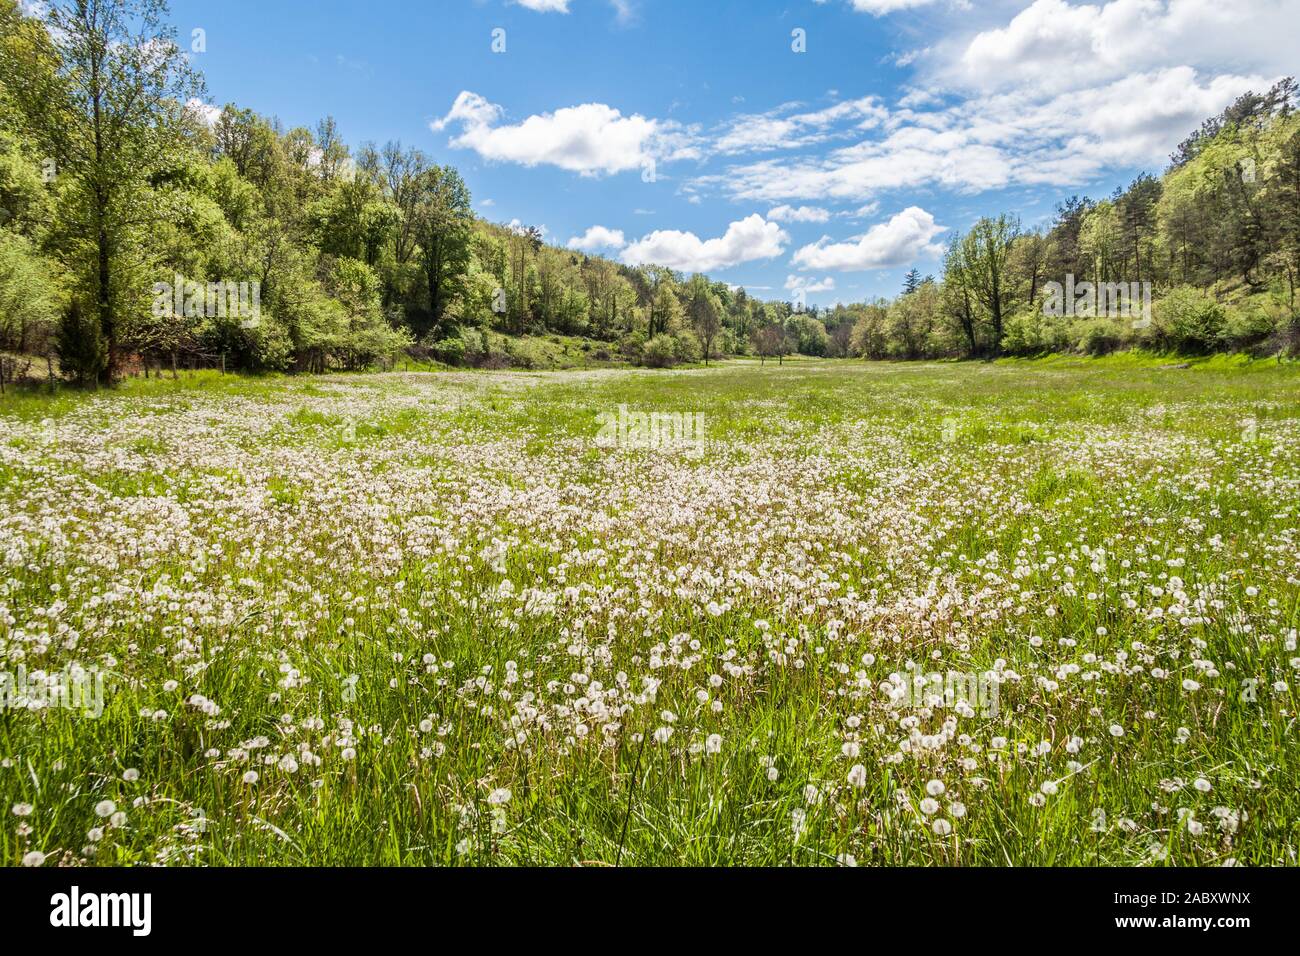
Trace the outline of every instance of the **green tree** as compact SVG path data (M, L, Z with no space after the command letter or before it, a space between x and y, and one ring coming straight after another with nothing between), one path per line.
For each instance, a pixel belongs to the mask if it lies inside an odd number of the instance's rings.
M423 172L415 186L416 194L413 203L414 235L418 244L428 300L428 318L427 329L439 337L449 330L443 326L448 304L459 292L470 261L471 223L470 194L458 172L450 167L434 166Z
M1004 318L1014 292L1014 285L1010 280L1008 264L1014 243L1019 233L1019 221L1014 217L1003 214L995 219L986 217L979 220L961 241L963 272L974 298L987 313L990 326L989 344L993 355L1000 355L1003 335Z
M119 278L122 260L136 253L133 231L167 215L167 207L151 199L149 186L164 175L183 134L184 104L203 89L174 40L174 29L164 23L168 12L165 0L51 0L43 14L57 68L52 74L41 67L52 52L39 43L28 43L15 51L19 76L5 79L30 134L54 164L65 201L61 219L68 236L62 247L77 267L90 260L83 277L108 354L101 377L111 383L118 368L119 306L130 299Z

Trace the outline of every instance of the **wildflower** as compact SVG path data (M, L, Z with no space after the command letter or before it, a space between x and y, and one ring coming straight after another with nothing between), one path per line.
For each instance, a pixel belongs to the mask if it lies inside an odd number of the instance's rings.
M34 809L32 804L26 803L15 803L12 808L12 812L15 816L22 817L27 817L31 815Z
M867 781L867 773L865 767L861 764L855 764L849 771L847 779L849 784L860 789L865 788Z
M30 851L22 857L22 865L25 867L41 867L45 862L46 858L46 854L38 851Z
M932 779L926 784L925 789L928 794L933 797L937 797L941 795L945 792L946 788L944 783L937 779Z
M507 803L511 799L512 793L508 788L496 788L488 794L487 801L490 806L501 806Z
M111 800L106 799L99 802L95 805L94 810L95 814L99 817L104 818L108 817L116 811L116 804Z
M244 784L253 785L257 783L259 779L259 775L256 771L250 770L243 775L242 780Z
M944 818L936 818L932 824L932 829L935 834L941 837L949 835L952 831L952 825L950 821Z
M714 733L707 738L705 744L706 753L711 754L716 754L720 753L722 745L722 739L721 735Z

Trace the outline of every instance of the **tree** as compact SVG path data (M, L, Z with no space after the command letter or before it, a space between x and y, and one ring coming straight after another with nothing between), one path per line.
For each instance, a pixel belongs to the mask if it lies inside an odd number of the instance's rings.
M980 219L962 241L963 270L975 299L987 311L991 328L990 349L995 356L1001 353L1004 317L1014 290L1008 276L1008 262L1013 245L1019 233L1019 221L1013 217L1004 214L994 219L988 217Z
M909 295L917 291L922 281L920 272L914 266L905 276L904 290L903 295Z
M965 243L961 235L957 234L952 239L945 258L945 275L943 305L944 314L956 323L966 347L968 356L973 357L978 354L978 350L974 304L975 297L974 286L964 257Z
M73 299L69 307L63 314L56 333L56 350L63 373L73 378L76 384L83 387L99 383L107 363L107 345L100 329L98 314L84 310L78 300Z
M1287 280L1289 320L1285 332L1289 347L1293 351L1300 346L1300 315L1296 308L1296 293L1300 278L1300 132L1296 132L1284 141L1266 187L1267 206L1273 211L1273 259L1280 267Z
M693 276L689 288L689 303L688 310L692 325L704 346L704 361L707 368L712 345L722 327L722 306L705 276L697 274Z
M51 0L44 15L52 52L32 43L20 50L17 76L5 79L32 137L53 161L67 199L61 220L69 235L63 246L73 268L85 263L79 246L91 247L90 268L81 275L106 345L105 382L113 382L118 368L119 311L131 296L122 286L122 260L134 253L132 231L165 217L168 207L147 197L152 183L164 174L182 135L185 102L202 93L202 82L191 71L164 19L168 12L165 0ZM58 63L52 74L40 67L51 52Z
M470 194L458 172L451 167L433 166L424 172L416 185L413 213L415 224L414 234L419 247L428 298L428 329L439 335L447 333L443 323L448 303L458 293L469 264L472 214L470 207Z

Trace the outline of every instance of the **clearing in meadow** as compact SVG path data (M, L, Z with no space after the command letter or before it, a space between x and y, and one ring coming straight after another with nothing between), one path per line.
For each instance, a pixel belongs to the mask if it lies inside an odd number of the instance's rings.
M1300 375L1292 368L1217 360L1178 370L1119 360L994 364L732 363L710 370L391 374L256 380L212 375L127 385L112 393L9 396L0 413L0 855L4 863L385 864L1294 864L1300 815L1296 730L1300 564Z

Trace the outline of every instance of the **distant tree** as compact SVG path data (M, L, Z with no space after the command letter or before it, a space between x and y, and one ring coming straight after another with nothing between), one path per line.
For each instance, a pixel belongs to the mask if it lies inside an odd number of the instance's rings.
M1296 316L1296 292L1300 279L1300 131L1285 140L1266 186L1267 207L1273 211L1273 244L1276 249L1275 258L1287 279L1289 307L1292 313L1292 324L1300 327L1300 316Z
M1274 116L1286 116L1295 111L1298 91L1296 79L1286 76L1262 95L1251 91L1240 96L1218 116L1205 120L1199 129L1184 140L1170 157L1172 168L1177 169L1199 156L1204 147L1226 129L1244 126L1260 127Z
M909 295L917 291L922 281L921 273L914 267L906 274L905 278L903 294Z
M704 363L707 367L713 343L722 328L723 307L706 276L698 275L693 276L688 288L688 311L691 323L703 346Z
M783 357L790 352L790 343L783 328L775 322L759 328L754 334L754 346L756 353L760 355L762 365L767 357L778 357L779 364L783 364Z
M415 187L416 195L413 201L414 234L419 247L428 300L429 328L437 335L445 334L444 320L448 304L459 291L470 260L471 221L470 194L458 172L454 168L434 166L424 171Z
M995 218L983 218L976 223L962 241L963 273L976 300L987 313L990 326L989 348L994 356L1001 354L1004 320L1014 289L1008 267L1011 250L1019 232L1019 220L1005 214Z
M962 236L956 233L951 240L945 260L945 276L943 309L946 316L956 323L966 347L968 357L975 357L979 352L976 327L975 300L974 286L964 254L966 245Z

